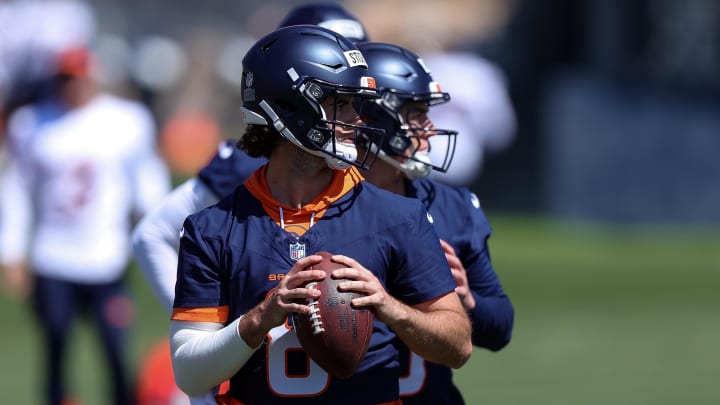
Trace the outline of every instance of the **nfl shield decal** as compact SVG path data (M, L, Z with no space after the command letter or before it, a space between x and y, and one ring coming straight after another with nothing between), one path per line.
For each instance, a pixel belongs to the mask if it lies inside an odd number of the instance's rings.
M301 259L305 257L306 253L305 246L305 244L301 243L298 241L294 242L296 243L291 243L289 249L291 259L295 260L296 261Z

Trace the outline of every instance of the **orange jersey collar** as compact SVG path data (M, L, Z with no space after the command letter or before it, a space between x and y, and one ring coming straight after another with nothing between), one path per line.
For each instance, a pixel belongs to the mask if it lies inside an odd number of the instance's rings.
M320 219L325 213L328 207L345 195L364 179L356 167L352 167L344 170L335 170L330 185L313 200L299 209L281 204L271 194L266 180L267 164L257 170L245 181L244 185L252 195L260 201L266 213L280 226L281 220L280 207L282 211L282 217L286 230L302 235L308 229L314 214L314 220Z

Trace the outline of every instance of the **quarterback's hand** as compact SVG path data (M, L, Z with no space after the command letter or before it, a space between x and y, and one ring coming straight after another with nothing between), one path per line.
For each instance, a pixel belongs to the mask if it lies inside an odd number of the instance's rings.
M355 259L342 255L333 255L332 260L347 266L347 268L337 269L332 272L333 278L344 278L352 280L340 283L337 287L342 291L352 291L360 293L364 295L363 297L353 298L352 305L359 307L370 307L373 311L377 319L386 323L392 323L392 320L403 318L405 314L406 307L389 294L374 274L359 263Z
M300 303L309 298L317 298L320 294L319 290L302 287L309 281L325 279L326 273L321 270L306 270L309 266L322 262L322 256L312 255L299 260L295 264L274 289L270 291L266 299L244 315L238 327L239 333L249 346L256 347L260 345L269 330L284 323L291 312L308 313L311 309L306 305Z
M457 286L455 290L459 297L465 310L469 311L474 309L476 304L470 289L466 271L461 261L456 254L453 247L448 243L443 240L440 240L441 245L451 269L452 274L456 282Z

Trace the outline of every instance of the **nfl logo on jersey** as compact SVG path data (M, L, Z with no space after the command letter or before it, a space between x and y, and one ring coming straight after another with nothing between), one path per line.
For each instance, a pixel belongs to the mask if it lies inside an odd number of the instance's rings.
M296 261L301 259L305 257L306 253L305 250L305 245L299 242L296 242L291 244L289 249L291 258Z

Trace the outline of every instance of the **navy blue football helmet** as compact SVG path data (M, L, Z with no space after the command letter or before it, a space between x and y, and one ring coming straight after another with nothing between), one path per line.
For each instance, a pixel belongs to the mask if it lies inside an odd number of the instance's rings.
M402 47L385 43L373 42L357 43L369 66L369 75L375 78L377 87L382 98L365 102L363 109L363 120L369 125L385 130L385 135L380 145L367 137L362 138L364 146L370 149L386 162L403 171L408 178L414 179L428 176L434 170L445 173L450 165L455 150L457 131L444 129L415 127L408 123L408 119L401 114L401 109L406 102L424 102L429 107L450 101L450 94L441 91L439 84L433 80L429 70L418 55ZM433 163L430 159L428 150L419 150L420 138L427 139L430 149L434 144L441 145L446 149L443 162ZM405 162L400 162L392 157L403 157ZM445 142L439 142L439 136L447 137Z
M365 28L361 22L353 15L339 4L335 3L310 3L295 7L289 12L279 25L279 27L284 27L303 24L316 25L329 29L338 33L355 42L368 40Z
M330 168L343 169L353 165L367 169L369 152L359 159L355 144L336 142L334 131L337 126L353 129L357 134L361 129L365 137L381 137L384 131L334 120L337 110L337 102L333 111L325 111L320 104L329 96L349 94L355 98L353 106L364 105L364 99L379 98L373 78L368 75L368 67L362 54L352 42L336 32L318 26L298 25L278 29L259 40L248 50L243 60L242 89L243 106L241 112L246 124L272 126L281 136L307 152L325 158Z

